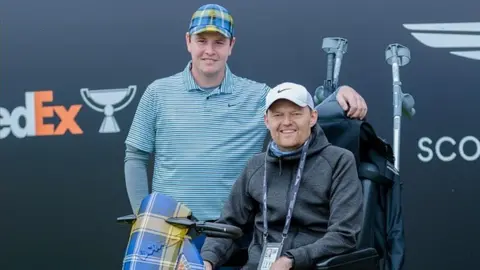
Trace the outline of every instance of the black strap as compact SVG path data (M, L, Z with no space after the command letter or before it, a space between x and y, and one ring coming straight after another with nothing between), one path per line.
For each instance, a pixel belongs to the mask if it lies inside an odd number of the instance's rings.
M282 234L282 245L286 237L287 237L292 217L294 206L296 201L296 197L299 189L301 177L302 177L303 171L305 165L306 157L310 141L311 140L307 140L304 144L302 150L301 157L294 184L292 193L292 197L290 201L284 228ZM263 188L263 221L264 233L263 231L264 245L267 241L268 233L267 208L267 181L266 177L267 171L266 169L267 165L265 161L264 167ZM267 152L270 147L270 143L267 150Z

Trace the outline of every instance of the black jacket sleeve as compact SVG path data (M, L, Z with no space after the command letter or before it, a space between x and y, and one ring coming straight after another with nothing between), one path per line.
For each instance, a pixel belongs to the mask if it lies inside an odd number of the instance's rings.
M231 192L224 206L220 218L215 222L218 223L227 224L239 227L244 231L247 226L253 226L252 224L255 206L255 202L249 194L248 187L251 175L248 173L249 169L248 164L242 173L232 187ZM238 247L233 239L207 237L201 251L201 255L204 260L210 262L214 268L223 264L227 261L238 248Z
M355 160L352 152L345 152L340 157L335 164L333 164L332 182L330 194L330 213L327 232L322 238L311 244L286 251L286 255L293 257L294 261L294 265L296 269L305 269L309 268L321 259L341 254L353 249L356 247L356 239L361 227L363 215L362 213L363 209L362 205L363 197L361 183L358 176Z

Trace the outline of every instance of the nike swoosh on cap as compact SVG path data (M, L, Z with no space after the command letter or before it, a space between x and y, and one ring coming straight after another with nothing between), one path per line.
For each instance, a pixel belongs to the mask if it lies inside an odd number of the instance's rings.
M277 93L280 93L287 90L291 90L291 88L283 88L285 89L281 89L277 90Z

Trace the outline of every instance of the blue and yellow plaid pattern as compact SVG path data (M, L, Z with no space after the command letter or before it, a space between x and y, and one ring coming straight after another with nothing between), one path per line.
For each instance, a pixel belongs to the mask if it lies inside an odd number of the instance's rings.
M190 237L187 235L188 229L179 228L167 223L166 219L172 217L189 217L192 211L184 205L165 195L154 192L143 200L136 219L132 227L128 244L123 262L123 269L147 270L158 269L203 269L203 261L195 247L190 241Z
M207 31L213 31L218 32L222 34L228 38L232 38L234 35L234 27L233 18L227 9L219 5L215 4L207 4L199 8L193 15L190 23L189 32L191 35L196 34Z

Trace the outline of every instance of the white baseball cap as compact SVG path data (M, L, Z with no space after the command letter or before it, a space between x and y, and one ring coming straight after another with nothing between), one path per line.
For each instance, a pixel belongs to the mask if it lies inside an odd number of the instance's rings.
M313 99L311 95L305 87L299 84L289 82L285 82L276 86L270 90L266 97L266 110L268 110L271 105L276 101L280 99L285 99L290 101L301 107L309 106L313 110L315 109Z

